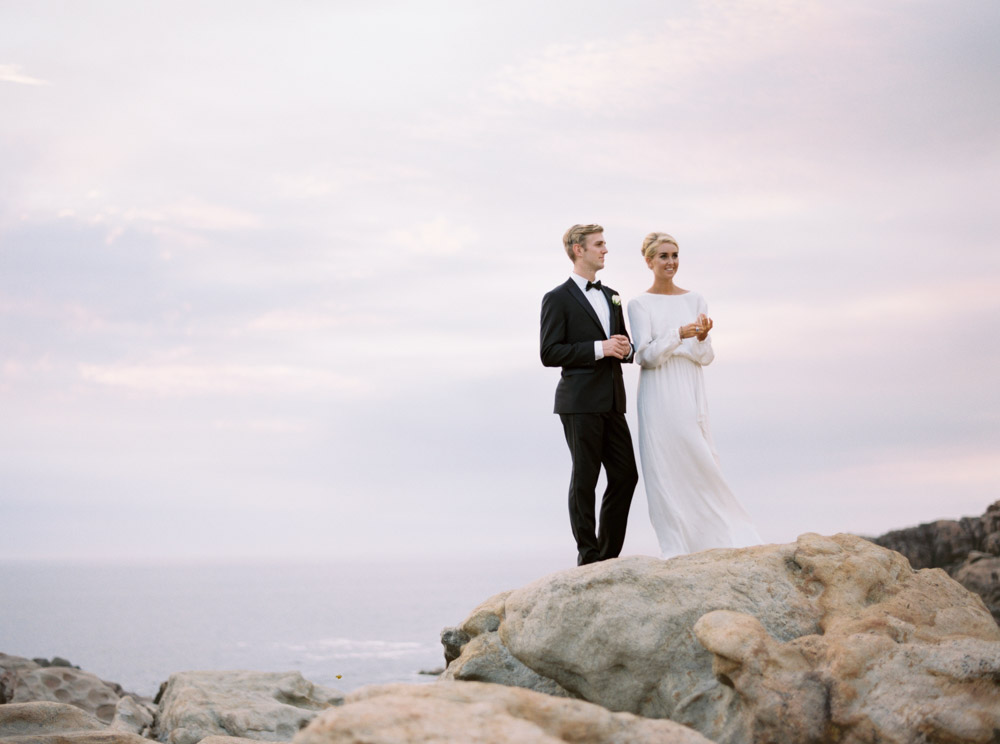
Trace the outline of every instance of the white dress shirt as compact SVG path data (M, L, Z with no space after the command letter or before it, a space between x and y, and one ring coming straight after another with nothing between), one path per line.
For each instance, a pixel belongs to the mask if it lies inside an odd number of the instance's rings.
M569 276L578 286L593 307L601 324L607 338L610 338L610 308L605 293L593 286L589 291L585 288L589 280L574 273ZM599 340L595 342L595 361L604 358L603 342Z

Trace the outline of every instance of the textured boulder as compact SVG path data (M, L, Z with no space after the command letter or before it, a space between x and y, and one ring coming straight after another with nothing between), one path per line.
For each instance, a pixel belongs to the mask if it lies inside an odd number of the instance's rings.
M1000 624L1000 555L994 555L973 551L952 573L953 578L970 590L978 594L983 600L987 608L990 609L996 621Z
M913 568L941 568L971 591L980 595L998 623L1000 623L1000 538L1000 500L988 507L982 517L967 517L957 520L941 520L887 533L871 540L877 544L898 551L907 557Z
M43 666L36 661L0 654L0 668L2 675L0 682L0 699L10 703L17 703L43 701L66 703L92 714L105 723L113 721L119 702L125 693L119 685L102 680L95 675L70 666L65 662Z
M294 744L410 744L414 742L434 742L438 744L556 744L563 742L578 744L711 744L703 736L692 730L669 721L658 721L623 713L613 713L599 706L577 700L561 699L528 690L481 683L437 682L425 685L395 684L362 688L347 697L343 706L323 712L295 737Z
M206 737L214 735L240 737L262 741L290 741L297 731L323 709L338 704L344 698L340 692L316 685L304 679L298 672L268 673L245 671L193 671L171 675L158 698L159 708L153 730L159 740L171 744L195 744Z
M114 730L130 732L144 735L150 732L154 719L155 706L149 705L143 701L138 701L131 696L125 695L118 702L110 728Z
M0 740L6 744L149 744L148 740L129 732L112 730L95 717L76 706L60 703L44 701L45 702L11 703L0 705Z
M993 741L993 729L1000 729L1000 630L979 598L937 569L914 571L903 556L851 535L825 537L809 534L792 544L708 551L665 561L637 556L566 570L486 601L449 638L469 638L443 675L445 679L485 678L518 685L527 677L519 669L509 672L495 646L499 644L524 667L573 695L611 709L680 722L719 742L840 742Z

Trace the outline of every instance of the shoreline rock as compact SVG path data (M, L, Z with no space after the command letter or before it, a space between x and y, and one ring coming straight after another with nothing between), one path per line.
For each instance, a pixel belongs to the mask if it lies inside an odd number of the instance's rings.
M981 517L964 517L958 520L939 520L889 532L878 537L866 538L883 547L899 552L907 558L914 569L941 568L967 588L980 596L998 624L1000 624L1000 501L995 501Z
M159 705L152 732L157 739L168 744L196 744L208 736L238 737L263 741L288 741L319 712L343 701L343 692L310 683L298 672L274 673L246 671L191 671L172 674L157 700Z
M149 740L133 732L111 729L95 717L74 705L48 701L36 701L23 703L7 703L0 706L0 741L9 744L147 744Z
M525 689L477 682L438 682L430 685L391 684L365 687L347 696L343 706L323 712L295 737L294 744L409 744L413 742L453 742L457 744L604 744L609 741L624 744L712 744L709 740L691 729L669 721L649 719L626 713L614 713L600 706L578 700L561 699Z
M298 744L432 740L442 742L633 742L818 744L828 742L992 742L1000 720L1000 500L979 517L939 521L891 532L870 541L851 535L804 535L794 544L706 552L663 561L641 555L563 571L484 600L459 626L442 631L446 669L420 671L441 678L428 684L369 685L348 695L311 683L296 672L278 674L240 671L183 672L172 675L154 700L130 693L60 658L32 659L0 654L0 743L13 744L244 744L255 741L294 741Z
M119 684L103 680L58 657L49 662L43 659L28 659L0 653L0 704L14 704L36 702L51 702L71 705L92 715L106 725L112 726L115 730L141 733L151 725L155 707L151 699L127 692Z
M937 569L914 571L903 556L852 535L821 536L807 533L792 544L709 551L664 561L639 555L567 570L486 600L457 628L445 629L447 655L454 656L442 679L489 681L540 690L553 683L568 694L609 708L686 724L719 744L848 741L991 741L993 729L1000 729L1000 630L980 598Z

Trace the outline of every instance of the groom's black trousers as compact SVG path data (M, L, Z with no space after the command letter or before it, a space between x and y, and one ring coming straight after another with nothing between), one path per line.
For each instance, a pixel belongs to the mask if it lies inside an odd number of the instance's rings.
M573 463L569 492L569 511L572 530L578 546L578 566L617 557L622 550L631 500L638 478L631 437L624 414L614 412L560 414ZM602 463L606 471L607 485L601 501L599 527L595 532L595 492Z

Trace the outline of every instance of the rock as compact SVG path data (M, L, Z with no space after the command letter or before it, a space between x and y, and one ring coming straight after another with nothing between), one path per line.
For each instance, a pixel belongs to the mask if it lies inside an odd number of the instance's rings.
M455 628L445 628L441 633L440 639L444 648L445 664L449 664L461 654L461 650L464 645L469 642L470 636L465 632Z
M75 706L53 702L31 702L27 703L10 703L0 707L0 738L58 731L103 731L107 727L96 718Z
M110 730L95 717L73 705L44 701L0 705L0 740L6 744L150 744L147 740L132 733Z
M8 676L3 683L5 699L10 703L21 703L43 701L66 703L92 714L105 723L111 723L120 697L120 687L105 682L91 673L64 666L30 666L22 664Z
M33 660L21 657L0 653L0 672L15 671L22 669L37 669L40 665Z
M114 730L131 732L142 735L150 731L153 724L156 707L142 701L138 701L131 696L126 695L119 699L110 728Z
M451 663L445 673L443 679L497 683L524 688L561 697L576 697L552 679L540 675L513 656L495 632L488 632L477 636L469 642L465 648L469 651Z
M158 699L159 709L154 726L154 733L159 740L171 744L195 744L210 735L241 737L262 741L290 741L297 731L321 710L341 702L344 696L338 691L312 684L297 672L269 673L246 671L192 671L172 675Z
M997 622L1000 623L1000 580L984 565L972 571L965 568L977 560L974 556L977 552L1000 559L1000 500L988 507L982 517L965 517L959 520L941 520L891 532L870 539L877 544L897 551L906 556L914 568L942 568L967 588L981 596Z
M433 742L437 744L557 744L562 741L577 744L604 744L610 742L625 744L711 744L703 736L692 730L669 721L657 721L623 713L614 713L587 702L557 698L528 690L474 682L436 682L423 685L396 684L366 687L348 695L343 706L323 712L295 737L294 744L410 744L414 742Z
M636 555L560 572L486 601L453 633L470 637L443 675L444 679L490 678L494 681L540 689L541 685L507 662L503 650L538 677L555 683L569 694L611 709L688 724L719 744L841 742L992 741L994 729L1000 729L1000 630L980 600L939 569L914 571L903 556L851 535L824 537L808 533L792 544L708 551L665 561Z
M972 551L963 563L956 568L952 574L953 578L959 582L968 589L978 594L983 600L986 607L990 609L995 620L1000 624L1000 556L980 552Z
M59 667L66 667L80 669L80 667L61 657L56 656L50 660L43 658L34 658L33 661L41 667L48 667L52 666Z
M10 703L13 698L17 672L23 669L38 669L39 665L31 659L0 653L0 704Z

